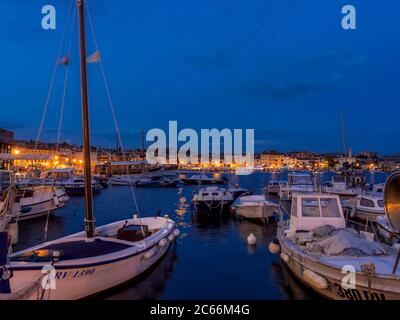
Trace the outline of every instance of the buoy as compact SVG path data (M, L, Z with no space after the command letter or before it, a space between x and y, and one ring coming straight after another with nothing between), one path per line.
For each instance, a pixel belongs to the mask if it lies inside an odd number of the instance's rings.
M251 232L247 238L247 243L250 245L255 245L256 243L256 238L254 234L252 233Z
M275 239L269 243L268 248L269 252L273 254L277 254L280 250L280 246L278 241L276 240L278 239Z
M309 269L305 269L303 272L303 277L305 281L315 288L320 290L325 289L328 287L328 283L326 279L313 271Z
M281 258L285 263L289 263L289 256L285 253L282 252L280 256Z
M17 222L11 222L8 224L8 228L7 230L8 236L12 245L16 245L18 242L18 236L19 238L18 230L18 226Z
M168 239L170 242L174 241L175 237L173 233L171 233L168 235Z
M180 235L180 230L176 228L176 230L175 228L173 232L176 238L177 237Z
M160 240L158 244L160 247L163 247L167 245L168 241L168 240L164 238Z

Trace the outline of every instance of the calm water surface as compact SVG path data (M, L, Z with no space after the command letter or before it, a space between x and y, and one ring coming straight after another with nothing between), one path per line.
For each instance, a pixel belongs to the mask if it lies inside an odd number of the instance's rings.
M140 216L153 216L160 210L162 214L167 214L178 223L182 236L155 268L139 279L126 285L98 296L104 299L313 299L318 298L295 280L285 267L280 264L279 256L270 254L267 249L267 245L275 237L276 225L273 221L267 226L233 218L210 225L197 223L192 215L190 206L192 197L198 188L194 186L187 186L180 188L156 189L139 188L135 190ZM131 217L136 212L130 187L111 187L94 197L96 226ZM84 210L83 197L71 197L69 202L64 208L60 209L50 219L47 239L51 240L65 235L83 230L83 220ZM28 247L43 241L46 218L20 223L20 241L16 250ZM286 179L287 174L283 173L275 175L261 172L246 176L241 176L234 178L243 187L254 189L256 193L262 193L271 176L275 179ZM254 248L247 245L246 238L252 232L257 236L257 244ZM372 179L377 183L385 181L386 175L376 173ZM331 173L317 175L320 182L330 180Z

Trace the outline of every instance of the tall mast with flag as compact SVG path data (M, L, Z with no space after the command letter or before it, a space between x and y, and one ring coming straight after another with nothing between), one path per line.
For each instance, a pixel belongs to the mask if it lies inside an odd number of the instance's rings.
M84 0L77 0L77 4L79 20L79 34L80 56L81 93L82 113L83 143L84 167L85 189L85 229L87 238L92 238L94 234L94 221L93 208L92 185L91 166L90 155L91 151L90 138L90 132L88 98L87 80L86 51L85 31Z

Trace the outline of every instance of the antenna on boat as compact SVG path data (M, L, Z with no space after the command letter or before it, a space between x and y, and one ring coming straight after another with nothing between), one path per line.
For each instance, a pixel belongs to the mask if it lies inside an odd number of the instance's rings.
M91 151L90 138L89 117L88 102L87 77L86 54L85 28L84 5L84 0L77 0L77 6L78 10L80 55L81 90L82 114L83 140L84 169L85 187L85 229L87 238L92 238L94 233L94 220L93 209L92 186L91 168L90 155Z

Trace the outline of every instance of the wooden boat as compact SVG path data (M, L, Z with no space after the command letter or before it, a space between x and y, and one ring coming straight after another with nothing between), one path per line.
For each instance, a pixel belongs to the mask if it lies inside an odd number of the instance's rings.
M298 236L328 225L339 230L344 230L346 223L340 201L339 196L323 194L299 194L293 196L290 219L286 221L279 221L277 232L281 260L302 283L324 297L339 300L383 300L400 299L400 272L397 268L398 256L395 249L380 243L361 240L361 236L357 235L358 241L366 241L361 243L377 246L387 254L375 255L365 254L358 256L353 256L345 254L330 254L307 251L307 247L295 241ZM311 242L308 248L315 248Z

